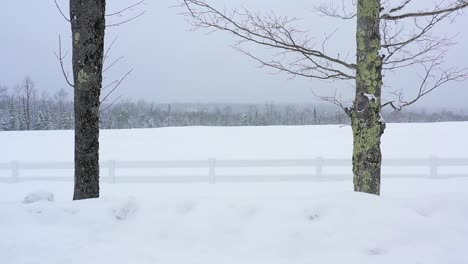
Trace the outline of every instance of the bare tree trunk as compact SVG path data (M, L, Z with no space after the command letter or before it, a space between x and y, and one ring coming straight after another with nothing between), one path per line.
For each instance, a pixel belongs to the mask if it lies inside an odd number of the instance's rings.
M75 125L75 173L74 200L99 197L99 116L100 94L102 83L102 73L104 50L105 16L105 0L70 0L70 15L73 43L73 58Z
M23 88L23 92L24 94L22 99L23 103L23 109L25 124L25 129L27 130L31 130L32 119L31 117L32 115L31 110L32 112L31 106L33 97L35 94L35 85L31 78L28 76L24 79Z
M380 146L381 140L381 136L384 132L385 126L380 114L381 108L382 66L382 59L379 54L381 48L380 31L379 25L380 21L380 11L381 5L380 0L359 0L357 8L357 30L356 34L357 48L356 94L353 108L350 113L351 117L354 140L353 161L354 187L355 191L379 195L380 191L381 164L382 158Z

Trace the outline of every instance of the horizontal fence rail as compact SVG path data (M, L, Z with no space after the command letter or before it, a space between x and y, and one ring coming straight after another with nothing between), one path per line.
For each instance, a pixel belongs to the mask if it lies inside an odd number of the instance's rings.
M101 173L101 180L112 183L121 182L207 182L211 183L222 182L240 182L325 181L344 180L351 179L351 159L326 159L321 157L313 159L270 159L248 160L224 160L210 159L206 160L164 161L102 161L99 167L106 172ZM382 166L383 170L382 178L430 178L434 179L462 177L468 177L468 158L443 158L431 157L429 158L397 159L384 159ZM0 176L0 181L7 182L34 181L72 181L74 164L70 162L25 162L13 161L8 163L0 163L0 172L4 172L4 176ZM179 169L202 170L202 175L187 173L183 175L168 175L165 171L147 176L133 175L144 169L161 169L166 170ZM36 172L59 172L64 175L56 176L23 175L23 173L31 171ZM326 173L324 169L350 167L345 173ZM277 169L282 169L287 172L258 173L262 168ZM422 173L408 173L404 170L411 167L419 169ZM399 173L385 173L386 168L400 168ZM245 173L218 173L223 169L239 171L239 169ZM440 168L449 167L456 173L441 173ZM117 173L124 170L134 176L121 175ZM252 169L257 169L257 172L251 172ZM294 169L300 171L300 173L295 172Z

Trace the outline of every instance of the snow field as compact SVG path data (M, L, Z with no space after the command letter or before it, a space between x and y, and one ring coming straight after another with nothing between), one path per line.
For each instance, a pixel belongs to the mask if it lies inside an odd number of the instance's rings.
M468 178L450 179L389 179L383 178L381 197L352 192L352 182L288 183L170 184L101 184L101 199L71 202L73 184L45 182L0 183L0 263L17 264L109 263L118 264L139 263L228 264L232 263L261 264L343 263L468 264ZM349 127L331 126L307 127L201 128L202 127L103 131L101 156L102 160L182 160L215 158L230 159L313 158L320 156L327 158L349 158L351 154L351 132ZM383 158L425 158L434 155L444 158L468 158L468 149L465 137L468 132L468 123L442 123L438 124L389 124L383 139ZM38 132L0 132L0 162L20 161L43 162L72 160L73 135L71 131L42 131Z

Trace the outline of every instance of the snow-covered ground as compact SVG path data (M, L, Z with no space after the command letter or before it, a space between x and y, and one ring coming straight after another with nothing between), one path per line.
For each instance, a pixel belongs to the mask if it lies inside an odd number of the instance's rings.
M106 184L102 186L102 198L98 200L71 202L72 183L38 183L0 184L0 263L16 264L111 263L115 264L142 263L224 263L280 264L313 263L379 263L468 264L468 179L451 180L392 180L383 182L383 197L377 197L351 192L351 183L298 183L180 184ZM38 189L47 189L55 194L55 200L24 204L23 199L29 192Z
M233 263L259 264L340 263L468 264L468 178L431 180L415 179L384 179L382 183L382 196L378 197L352 192L352 182L292 183L168 184L102 184L101 199L71 202L73 183L28 182L22 183L0 183L0 263L16 264L111 263L115 264L140 263L226 264ZM103 131L102 159L132 160L228 158L307 158L317 156L347 158L351 155L351 133L349 127L329 126L311 127L199 128L170 128L150 130ZM468 123L442 123L438 124L390 124L383 139L384 157L426 157L431 156L468 158ZM0 133L0 163L14 160L31 161L69 161L72 156L72 133L64 131Z
M303 126L243 127L190 127L120 130L102 130L101 135L101 145L100 152L102 160L127 160L131 161L152 160L183 160L217 158L222 159L312 158L319 156L326 158L351 158L352 150L352 132L349 126L328 125L330 126ZM468 157L468 142L465 137L468 133L468 122L454 123L408 124L388 124L382 139L382 147L384 158L426 158L432 155L448 158L452 157L457 158ZM28 132L0 132L0 162L9 162L13 160L24 161L73 161L73 131L32 131Z

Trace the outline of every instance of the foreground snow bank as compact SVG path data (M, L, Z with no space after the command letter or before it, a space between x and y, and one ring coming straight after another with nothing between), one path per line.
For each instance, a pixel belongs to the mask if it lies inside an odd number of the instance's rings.
M394 180L383 182L383 197L378 197L349 192L351 183L215 184L129 184L103 185L103 197L95 200L70 202L72 183L47 183L47 188L57 196L54 203L41 201L24 205L21 200L27 190L39 188L42 183L0 184L0 263L16 264L23 263L115 263L198 263L209 264L250 263L254 264L339 263L435 263L468 263L466 248L468 241L468 209L467 179L437 181L421 180Z

